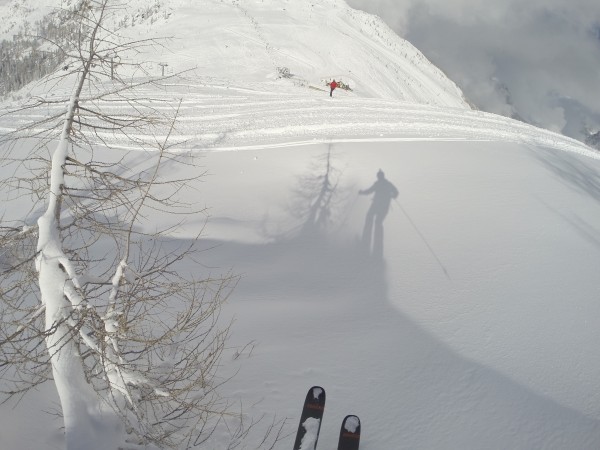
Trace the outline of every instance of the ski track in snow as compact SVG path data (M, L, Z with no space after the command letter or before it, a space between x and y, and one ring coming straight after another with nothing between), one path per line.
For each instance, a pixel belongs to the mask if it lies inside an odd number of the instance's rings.
M514 120L488 113L458 108L447 108L382 99L359 98L350 93L337 89L333 98L305 87L298 87L287 81L274 82L269 85L230 86L220 83L214 84L209 79L204 83L170 85L166 91L142 90L136 93L139 103L166 117L173 114L176 105L181 101L175 137L184 144L175 145L171 150L188 151L224 151L344 142L443 141L500 141L555 148L575 152L598 159L600 153L573 139ZM11 122L0 123L0 129L6 131L44 117L28 114L10 116ZM113 148L130 149L140 148L124 144L122 137L106 133L98 133L98 137ZM102 106L107 113L128 114L121 101L107 102ZM164 139L167 134L167 126L157 129L150 143ZM60 114L60 106L45 109L46 115ZM134 138L144 140L149 136L133 134Z

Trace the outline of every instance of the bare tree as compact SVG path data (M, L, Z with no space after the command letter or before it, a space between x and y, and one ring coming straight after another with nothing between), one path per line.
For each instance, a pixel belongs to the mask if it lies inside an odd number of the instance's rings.
M62 73L44 80L54 93L31 98L23 105L0 114L0 121L14 120L15 116L39 117L2 136L2 161L13 168L14 176L2 181L0 188L20 202L30 203L33 220L4 217L0 229L0 296L0 376L6 381L5 398L20 397L42 382L54 380L60 399L68 449L163 448L187 448L207 443L216 424L228 417L228 406L216 392L221 380L215 373L230 327L219 320L220 307L236 282L232 275L212 277L208 272L196 279L188 265L198 266L199 233L185 240L168 238L187 215L201 214L203 210L181 200L194 178L202 175L191 159L171 151L178 109L175 103L167 114L152 106L157 103L147 94L138 94L150 85L166 81L145 76L122 78L114 65L118 55L131 55L156 41L125 41L104 25L112 12L110 0L84 0L73 12L79 25L70 45L61 49L68 56ZM143 151L103 151L101 161L96 150L116 142L124 142ZM182 219L162 229L151 223L157 212ZM75 83L71 94L60 97L61 85ZM244 426L233 433L243 438ZM118 69L128 69L125 57ZM164 166L169 168L170 178L165 176Z
M343 170L337 167L335 155L331 144L327 147L327 152L315 158L312 162L306 174L299 178L297 187L294 192L295 196L289 208L291 213L299 219L301 223L297 230L292 230L301 235L313 235L325 232L342 219L342 211L347 210L349 200L346 188L340 186Z

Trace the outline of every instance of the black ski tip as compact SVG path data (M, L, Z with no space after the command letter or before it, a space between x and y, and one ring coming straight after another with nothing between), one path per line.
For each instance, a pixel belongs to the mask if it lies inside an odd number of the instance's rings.
M316 448L319 432L324 411L326 398L325 391L321 386L313 386L308 390L303 407L294 445L293 450L299 450L303 439L308 430L306 429L312 427L309 434L312 440L311 447Z
M326 397L325 390L320 386L313 386L308 390L306 398L307 403L310 403L324 405Z
M351 420L358 423L359 426L360 424L360 420L358 416L353 414L349 414L344 418L343 422L344 424L347 420Z
M351 414L345 417L341 426L339 439L338 450L358 450L359 446L361 431L361 423L358 416Z

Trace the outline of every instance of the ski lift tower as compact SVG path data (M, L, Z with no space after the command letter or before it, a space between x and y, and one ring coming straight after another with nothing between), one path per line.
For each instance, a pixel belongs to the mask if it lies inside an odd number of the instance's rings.
M162 68L162 77L164 77L165 73L165 67L169 66L168 65L167 63L163 62L159 63L159 64Z
M110 52L106 54L106 59L110 61L110 76L111 80L114 80L114 75L115 67L119 65L121 59L119 55L114 52Z

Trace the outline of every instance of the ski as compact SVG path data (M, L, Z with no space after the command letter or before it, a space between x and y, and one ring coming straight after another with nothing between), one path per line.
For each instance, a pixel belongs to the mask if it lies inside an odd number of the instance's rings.
M338 444L338 450L358 450L359 446L361 430L361 426L359 417L355 415L347 415L344 419L341 426Z
M293 450L315 450L317 443L323 415L324 411L326 397L324 389L318 386L313 386L308 391L303 408L294 445Z

